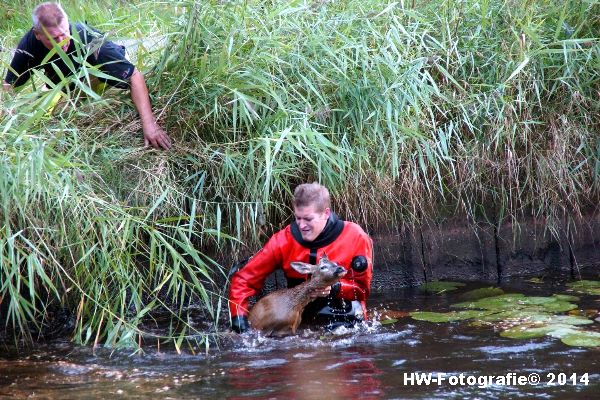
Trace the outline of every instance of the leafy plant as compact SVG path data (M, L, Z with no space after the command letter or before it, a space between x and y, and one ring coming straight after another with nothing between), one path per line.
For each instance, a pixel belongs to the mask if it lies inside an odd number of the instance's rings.
M585 294L596 295L600 295L600 281L582 280L577 281L568 283L569 287L576 292Z
M145 72L156 116L176 143L170 153L142 149L141 127L127 95L113 90L97 99L87 80L95 71L89 67L53 86L39 73L26 88L13 96L4 96L0 109L0 313L7 316L5 327L16 337L33 335L54 320L51 310L64 306L76 322L73 337L83 343L137 346L145 340L168 340L181 349L187 339L207 342L222 329L226 282L222 265L254 252L270 233L289 222L289 197L297 183L316 180L330 187L338 214L367 226L412 224L459 213L496 226L526 216L541 217L552 234L579 216L586 205L596 206L599 193L600 143L597 136L598 2L490 1L391 3L377 0L332 2L252 1L237 2L194 1L115 3L108 14L105 2L62 2L73 20L87 20L114 38L134 40L130 49L139 69ZM0 24L2 50L11 49L28 28L32 0L12 2ZM47 111L58 94L64 100L50 116ZM0 66L8 67L10 51L1 51ZM565 302L555 301L552 306L563 309ZM158 325L169 327L159 334Z
M578 301L576 297L565 295L556 295L545 297L526 296L522 294L514 293L482 298L476 301L459 303L451 305L452 308L466 308L470 310L452 311L446 313L434 312L411 312L412 319L433 322L451 322L471 319L473 324L491 324L501 330L500 336L516 339L527 339L548 336L559 338L567 345L576 346L600 346L600 336L599 332L582 330L577 326L594 324L592 320L583 316L567 315L556 315L555 313L576 309L578 307L569 301Z

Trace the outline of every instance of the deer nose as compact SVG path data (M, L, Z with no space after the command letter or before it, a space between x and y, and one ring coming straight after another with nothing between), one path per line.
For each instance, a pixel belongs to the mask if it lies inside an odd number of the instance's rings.
M342 267L337 267L336 272L335 270L336 275L340 275L345 274L346 270Z

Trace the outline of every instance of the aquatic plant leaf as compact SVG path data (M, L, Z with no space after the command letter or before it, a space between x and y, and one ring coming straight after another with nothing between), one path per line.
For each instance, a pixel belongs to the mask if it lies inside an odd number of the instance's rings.
M577 292L586 294L595 295L600 295L600 281L584 280L579 281L567 283L567 286Z
M501 311L510 311L520 309L525 309L536 312L565 312L577 308L577 305L561 300L556 297L527 297L521 294L506 294L492 297L488 297L472 302L467 302L457 303L450 306L452 308L458 308L481 309Z
M535 322L543 322L554 325L558 324L565 325L586 325L593 324L593 321L587 318L582 316L560 315L540 315L531 319Z
M419 290L429 293L437 293L456 290L459 287L465 286L464 283L457 282L439 281L433 282L428 282L420 286Z
M464 301L473 301L478 300L483 298L496 296L504 294L504 292L501 288L495 287L488 287L486 288L481 288L472 290L464 293L459 296L460 299Z
M469 302L465 302L453 304L449 307L456 308L482 309L495 310L504 310L508 308L512 308L514 306L519 306L518 301L523 299L526 297L522 294L517 294L507 294L496 296L483 298L476 301Z
M542 305L553 302L559 301L561 301L553 297L530 296L518 301L520 304L531 305Z
M559 300L563 301L572 302L576 302L580 300L580 298L576 296L563 294L553 294L552 297L554 297Z
M550 336L556 338L561 338L585 332L590 332L579 329L566 321L562 322L557 320L551 323L539 325L535 324L524 324L515 326L505 330L499 334L502 336L517 339L525 339L546 336Z
M534 327L527 325L518 325L503 331L500 334L500 336L515 339L525 339L536 338L545 336L552 331L552 326L534 326Z
M593 288L600 288L600 281L592 280L580 280L576 281L567 283L567 286L572 287Z
M555 302L550 302L540 305L540 307L544 310L548 312L552 312L556 313L569 311L577 308L577 305L575 304L563 301L553 301Z
M414 319L433 322L448 322L469 319L477 319L470 324L486 325L491 323L498 329L502 330L500 336L515 339L528 339L548 336L559 338L566 344L576 346L600 346L600 333L580 330L577 326L593 324L592 320L583 315L557 315L557 313L566 312L576 309L577 305L570 302L580 300L575 296L557 294L545 297L541 296L527 296L517 293L512 293L479 298L451 305L452 308L463 308L468 310L454 311L446 313L424 312L415 312L411 314ZM476 290L465 293L461 298L477 297L481 295L485 295L485 291Z
M415 312L411 313L411 317L416 320L422 321L433 322L449 322L458 321L476 318L480 318L488 314L488 311L468 310L462 311L453 311L445 313L431 312Z
M553 329L547 333L547 335L556 338L561 338L567 335L574 333L580 332L580 330L576 327L565 325L555 324L557 325L553 325L554 329Z
M565 344L572 346L597 347L600 346L600 332L584 331L582 330L569 333L561 337L561 341Z
M537 311L529 309L514 309L492 314L482 317L479 322L486 323L493 323L498 328L505 330L509 330L515 327L520 326L538 327L552 325L571 326L592 324L593 321L583 316L557 315L547 312L543 310Z
M501 336L516 339L527 339L548 336L560 338L563 343L572 346L587 346L591 347L600 346L600 333L582 330L573 327L569 325L559 324L552 324L548 325L536 326L522 325L513 327L500 333Z
M542 310L534 310L515 308L517 309L507 310L501 312L497 312L483 317L482 320L488 322L501 322L505 325L511 325L520 324L524 322L537 321L548 321L552 314L546 313Z
M393 324L399 321L398 319L388 318L389 319L380 320L380 323L383 325L388 325Z
M519 309L514 310L504 311L500 312L496 311L488 315L482 317L480 321L487 322L497 322L509 320L513 319L514 320L521 320L527 318L527 314L525 314Z

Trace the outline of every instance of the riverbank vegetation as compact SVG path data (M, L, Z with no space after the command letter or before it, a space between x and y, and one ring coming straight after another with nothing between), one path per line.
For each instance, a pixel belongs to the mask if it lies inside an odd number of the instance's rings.
M146 76L156 114L176 144L170 152L144 149L140 123L127 95L112 89L100 98L89 89L88 77L96 72L90 67L43 92L28 88L2 99L0 158L0 311L8 337L33 339L50 326L62 310L73 323L68 332L79 343L127 346L169 341L179 348L192 339L206 344L223 329L224 282L228 263L257 249L267 234L289 222L289 196L296 184L316 179L331 188L337 212L374 230L380 224L407 224L456 213L493 224L530 215L547 219L549 228L598 204L600 184L599 88L600 78L600 2L594 1L433 0L429 1L215 1L123 2L115 1L63 2L72 20L85 20L117 39L128 39L130 55ZM35 2L25 0L7 8L0 23L3 71L10 59L9 51L30 26L28 14ZM51 115L47 112L53 98L73 81L79 89L66 93ZM32 81L38 86L44 81L41 75Z

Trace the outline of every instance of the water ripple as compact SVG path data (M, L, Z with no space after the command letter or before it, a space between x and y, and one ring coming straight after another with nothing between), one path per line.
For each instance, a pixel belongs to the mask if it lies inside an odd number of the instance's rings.
M533 342L522 345L510 346L489 346L479 347L478 350L485 353L490 354L520 353L547 348L553 344L547 342L537 343Z

